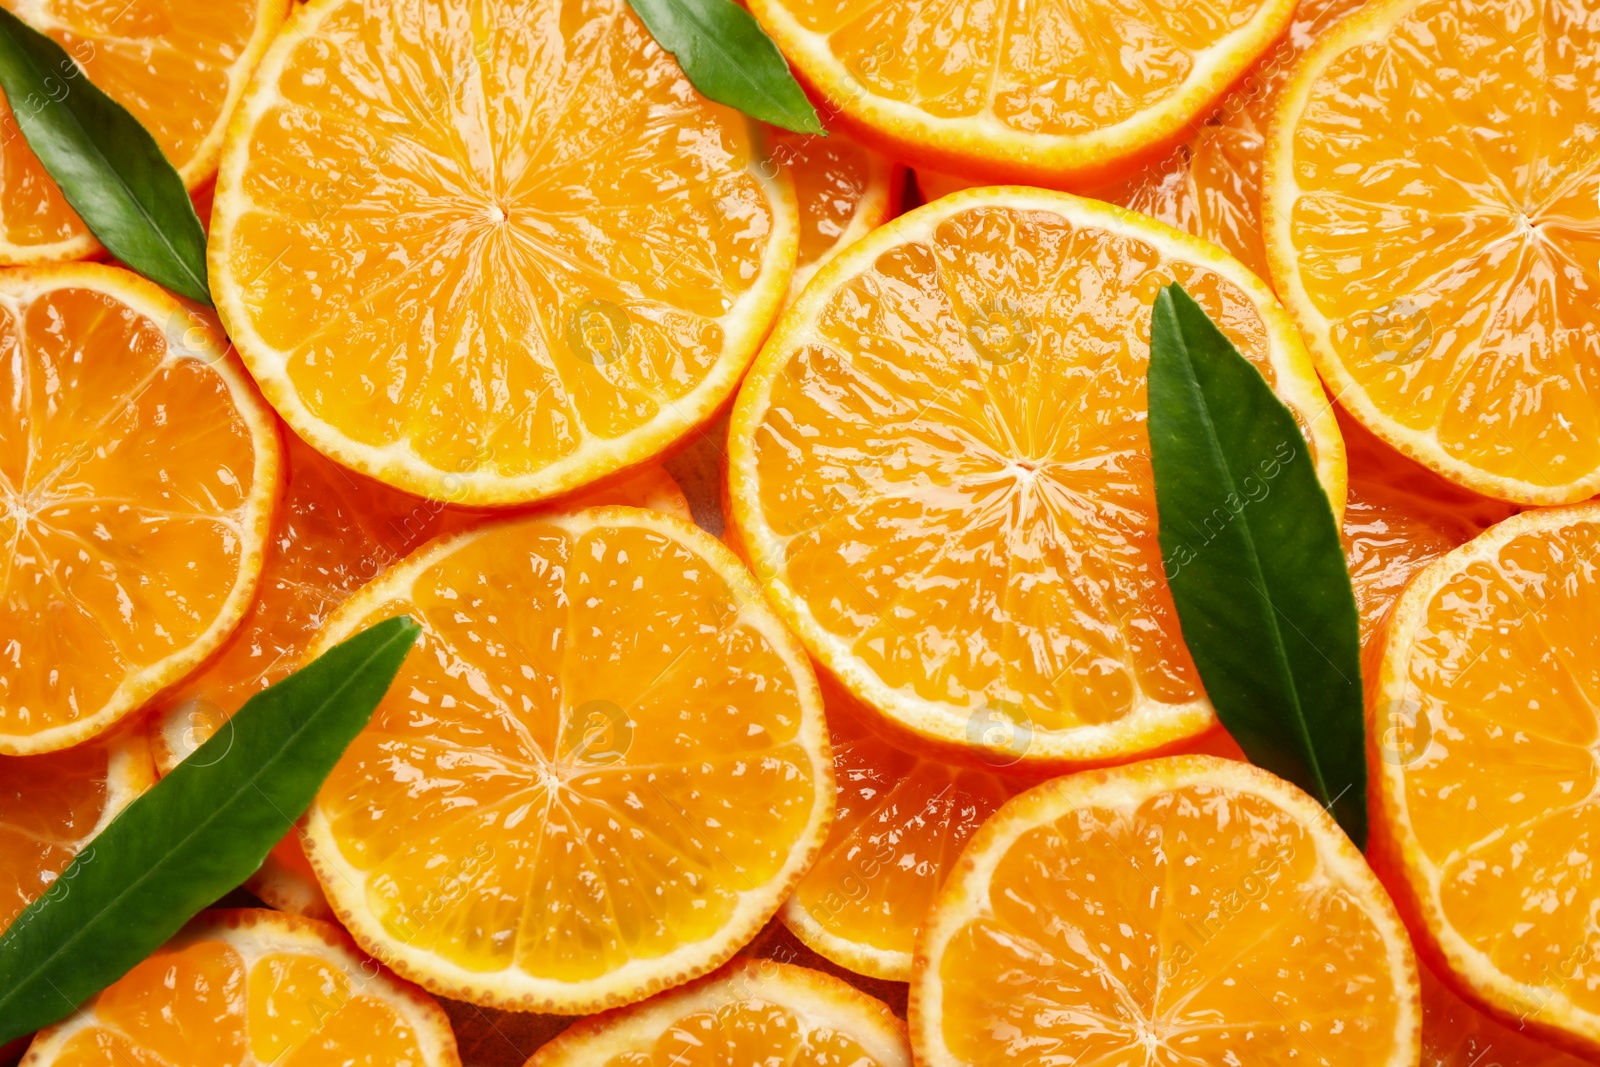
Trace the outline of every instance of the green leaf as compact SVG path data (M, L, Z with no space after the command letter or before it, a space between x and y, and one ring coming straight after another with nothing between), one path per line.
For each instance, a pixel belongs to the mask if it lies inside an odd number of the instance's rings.
M127 808L87 845L44 895L32 902L0 937L0 1044L59 1020L143 960L202 909L250 875L305 810L351 740L366 725L415 640L420 627L403 615L370 627L249 700L220 731Z
M205 250L206 236L180 177L147 130L127 110L93 85L80 67L56 41L30 27L9 11L0 7L0 83L25 139L73 208L104 247L123 263L168 289L209 306Z
M1327 807L1359 848L1366 839L1364 728L1357 609L1335 519L1306 441L1287 407L1181 286L1172 283L1157 296L1153 314L1148 385L1149 433L1162 554L1185 642L1221 721L1252 761L1300 786Z
M777 47L750 13L731 0L628 0L631 6L663 49L674 55L687 78L702 95L760 120L798 133L819 134L826 133L816 113Z

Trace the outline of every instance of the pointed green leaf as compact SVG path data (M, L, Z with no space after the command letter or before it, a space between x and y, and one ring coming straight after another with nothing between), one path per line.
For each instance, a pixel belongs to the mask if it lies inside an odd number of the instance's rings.
M109 252L131 268L172 291L210 306L205 254L205 234L183 182L148 131L126 109L93 85L80 67L55 40L31 28L9 11L0 7L0 83L25 139L78 215Z
M821 134L825 131L816 113L777 47L749 12L731 0L629 0L631 6L663 49L674 55L687 78L702 95L766 122L798 133Z
M1366 840L1364 729L1357 610L1336 522L1307 444L1289 409L1180 285L1172 284L1159 293L1154 306L1149 373L1149 435L1163 557L1184 638L1218 716L1252 761L1299 785L1328 808L1358 847Z
M420 631L411 619L399 616L370 627L249 700L213 737L125 810L88 844L44 895L32 902L0 937L0 1044L59 1020L148 956L198 912L251 874L304 811L351 740L366 725Z

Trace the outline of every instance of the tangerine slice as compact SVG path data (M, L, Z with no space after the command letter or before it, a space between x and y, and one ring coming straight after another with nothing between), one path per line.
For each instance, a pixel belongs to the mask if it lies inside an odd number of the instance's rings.
M810 665L728 549L682 520L644 510L610 507L491 523L424 547L345 603L326 624L311 655L372 622L406 612L422 625L420 641L367 728L350 747L305 817L305 843L325 892L355 937L396 970L447 996L495 1006L575 1014L634 1001L718 967L773 916L826 837L835 795L825 722Z
M1583 843L1600 828L1594 787L1600 776L1595 753L1600 725L1600 503L1521 512L1428 566L1413 578L1389 617L1377 670L1369 679L1369 763L1373 800L1373 851L1423 954L1480 1007L1586 1056L1600 1054L1600 997L1584 966L1598 939L1591 920L1591 902L1600 891ZM1380 743L1395 716L1409 724L1412 735L1405 746Z
M1420 967L1422 999L1422 1057L1420 1067L1584 1067L1584 1061L1549 1045L1534 1040L1517 1029L1504 1026L1460 999L1426 967Z
M39 1032L23 1061L28 1067L461 1067L455 1039L445 1014L431 997L364 955L338 926L263 909L203 912L162 948L81 1007L71 1018Z
M0 604L0 631L9 650L0 666L0 753L25 754L64 748L101 732L195 668L227 638L250 604L260 572L273 509L281 488L280 451L275 421L215 329L191 329L195 313L140 276L119 268L77 264L5 272L0 281L0 546L5 576Z
M791 179L767 162L759 124L699 96L622 0L542 5L534 10L453 0L315 0L299 9L264 58L223 149L209 247L210 275L219 313L264 392L289 425L326 455L401 489L471 506L535 501L570 492L653 458L712 416L731 395L784 300L796 257L797 211Z
M798 204L799 237L797 261L786 303L792 303L816 271L842 249L894 216L899 206L902 168L838 133L822 136L798 134L773 127L768 129L772 160L787 167L795 186Z
M1600 404L1593 387L1600 365L1592 337L1600 325L1595 253L1600 233L1600 128L1594 122L1589 73L1600 60L1600 40L1587 5L1571 0L1518 4L1469 0L1382 0L1341 23L1310 50L1278 104L1266 165L1263 204L1266 243L1274 279L1321 371L1351 413L1391 445L1460 485L1500 499L1541 505L1581 500L1600 490Z
M124 107L148 130L191 192L204 188L215 173L224 129L254 67L287 14L288 0L228 0L202 8L169 0L130 0L112 5L88 0L4 0L5 8L64 47L94 85ZM24 139L10 104L0 93L0 264L30 264L86 258L101 249ZM24 112L52 105L47 97L31 97L23 102Z
M1420 1006L1416 966L1404 928L1370 867L1325 811L1290 784L1243 762L1190 754L1052 780L1008 802L974 836L936 899L919 939L910 995L910 1028L919 1066L940 1067L1034 1063L1247 1064L1266 1067L1306 1063L1409 1067L1418 1063Z
M654 1063L676 1067L749 1067L756 1064L831 1067L912 1067L904 1024L881 1002L824 973L772 960L735 960L716 973L638 1004L585 1019L562 1033L528 1060L525 1067L636 1067Z
M1216 722L1180 636L1159 552L1144 418L1150 306L1160 285L1179 279L1262 372L1296 415L1337 513L1345 495L1344 454L1333 415L1289 321L1260 281L1219 250L1131 212L1063 194L1003 187L963 191L903 215L845 250L820 272L778 326L739 394L730 427L728 453L731 526L777 609L813 654L850 692L937 756L982 763L993 732L1004 756L1020 752L1019 771L1120 760L1195 737Z

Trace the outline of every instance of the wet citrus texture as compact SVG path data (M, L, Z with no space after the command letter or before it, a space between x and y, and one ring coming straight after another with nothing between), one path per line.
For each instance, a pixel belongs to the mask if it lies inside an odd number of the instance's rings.
M976 180L1052 185L1092 182L1130 171L1188 136L1187 131L1282 32L1291 14L1293 0L1233 0L1209 5L1133 4L1112 0L1074 5L975 5L956 10L924 0L843 4L821 0L752 0L750 7L802 77L826 100L829 112L863 140L909 162Z
M911 1033L920 1064L941 1067L1034 1063L1244 1064L1272 1067L1306 1063L1406 1067L1417 1064L1420 1005L1415 964L1404 928L1362 856L1318 805L1294 787L1248 764L1202 756L1179 756L1053 780L1013 799L977 832L938 897L918 943L910 1006Z
M898 209L903 171L884 157L837 133L826 136L803 135L768 127L768 151L773 162L782 164L791 176L797 196L799 241L796 266L791 282L787 300L791 303L818 269L842 249L888 220Z
M1423 951L1482 1004L1589 1055L1600 1049L1600 995L1588 977L1595 941L1589 914L1597 880L1585 843L1600 827L1594 792L1600 687L1600 505L1530 510L1499 524L1417 574L1396 606L1384 637L1381 665L1369 680L1369 738L1375 855ZM1377 744L1382 722L1396 714L1410 720L1415 736L1411 745L1393 751Z
M729 488L734 529L779 611L815 656L851 693L947 758L982 761L997 736L1005 753L1021 752L1022 769L1122 759L1195 736L1215 722L1179 634L1159 552L1144 419L1149 307L1159 286L1177 278L1269 379L1313 442L1314 459L1337 513L1345 496L1344 456L1335 421L1291 326L1262 283L1236 262L1158 223L1089 200L1039 191L982 188L951 196L902 216L846 250L822 271L781 322L741 390L729 431ZM1305 444L1284 442L1284 460Z
M46 892L76 855L123 809L155 782L155 771L148 742L141 731L123 730L63 751L31 756L0 756L0 931L4 930L29 903Z
M297 432L334 459L418 495L468 504L527 502L571 491L656 455L702 422L731 394L787 292L797 250L796 204L788 175L766 161L759 126L699 96L622 0L513 7L446 0L317 0L299 9L266 55L223 151L209 251L212 287L222 319L269 400Z
M585 1019L539 1050L525 1067L742 1067L790 1064L800 1067L910 1067L912 1059L903 1024L884 1004L823 973L771 960L739 959L714 974L641 1003Z
M1600 241L1600 127L1594 123L1590 72L1600 60L1600 42L1590 9L1572 0L1520 4L1443 0L1382 0L1343 22L1313 47L1280 100L1263 193L1265 235L1275 283L1343 406L1390 444L1461 485L1504 500L1546 504L1580 500L1600 490L1600 405L1592 386L1600 364L1592 338L1600 316L1594 260Z
M203 912L167 944L87 1003L73 1017L39 1033L23 1062L29 1067L374 1067L461 1067L448 1019L431 997L364 956L337 926L261 909Z
M305 822L307 849L336 911L357 938L401 972L446 996L500 1006L574 1014L641 999L720 965L770 918L816 854L833 813L835 793L822 706L809 665L731 552L685 521L642 509L604 508L496 522L426 547L345 603L320 633L316 652L373 622L405 612L422 624L422 636L372 720L324 785Z
M1421 1067L1583 1067L1584 1061L1529 1036L1519 1029L1503 1025L1462 1001L1425 967L1420 967L1423 1010Z
M199 5L167 0L129 0L110 5L87 0L5 1L3 6L62 45L92 83L124 107L149 131L191 191L202 188L215 173L223 133L229 117L263 51L285 18L288 0L229 0ZM13 110L18 105L0 99L0 265L81 259L98 251L100 247L27 144ZM40 94L20 102L25 115L53 104ZM51 85L54 93L71 92L70 79Z
M5 573L0 623L8 651L0 661L0 753L21 754L64 748L104 730L200 663L224 641L246 610L257 583L281 476L277 428L235 356L223 352L216 334L187 329L188 314L171 296L129 271L92 264L9 271L0 281L0 561Z

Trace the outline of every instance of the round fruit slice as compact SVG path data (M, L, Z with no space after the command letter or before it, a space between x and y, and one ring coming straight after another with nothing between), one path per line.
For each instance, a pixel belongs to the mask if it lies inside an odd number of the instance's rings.
M1420 967L1422 999L1422 1055L1420 1067L1584 1067L1585 1062L1552 1046L1534 1040L1517 1029L1506 1027L1462 1001L1426 967Z
M266 55L223 148L209 249L212 287L220 314L263 391L291 426L326 455L398 487L431 498L476 505L541 500L573 490L654 457L714 414L733 391L783 302L797 254L797 211L791 179L765 158L760 125L699 96L622 0L536 10L453 0L315 0L300 9Z
M406 612L424 632L369 727L350 747L306 816L306 843L325 892L356 938L400 972L445 996L508 1008L577 1014L644 998L722 964L769 919L817 853L833 813L835 792L821 699L804 653L765 605L748 575L726 548L682 520L635 508L603 508L489 524L423 548L345 603L324 628L312 655L372 622Z
M794 181L798 202L799 241L797 262L786 301L791 303L818 269L841 250L892 217L898 209L903 171L883 157L836 133L828 136L802 135L775 128L767 129L772 160L785 166Z
M0 625L8 651L0 665L0 753L25 754L64 748L98 733L186 674L222 643L241 618L255 589L280 481L279 437L272 416L215 330L191 329L192 313L159 288L128 271L96 264L10 271L0 277L0 541L4 580Z
M865 142L916 164L978 180L1051 185L1094 183L1137 168L1189 136L1191 123L1204 115L1287 26L1294 0L1233 0L1204 8L1172 3L1133 5L1112 0L1074 5L988 6L957 11L923 0L878 0L857 7L806 0L752 0L750 7L800 74L824 100L828 113Z
M1144 419L1150 307L1159 286L1177 279L1205 307L1296 413L1336 512L1345 498L1344 456L1333 415L1289 321L1259 279L1217 249L1132 213L1063 194L994 187L954 194L902 216L845 250L817 276L783 319L741 390L731 422L728 451L731 524L776 607L818 660L857 697L945 759L981 760L994 737L1023 770L1120 760L1198 735L1215 723L1180 635L1160 559Z
M39 1033L22 1063L28 1067L130 1067L161 1064L204 1064L208 1067L345 1067L356 1064L401 1067L461 1067L449 1019L431 997L362 954L338 926L262 909L203 912L162 948L88 1002L69 1019Z
M1509 501L1549 504L1580 500L1600 490L1600 361L1591 338L1600 324L1600 277L1594 265L1600 242L1600 127L1595 126L1588 73L1600 60L1600 36L1592 32L1590 8L1573 0L1526 5L1448 0L1382 0L1343 22L1312 49L1281 97L1267 158L1263 203L1266 241L1274 279L1322 371L1352 414L1393 446L1461 485Z
M809 947L836 964L873 977L902 982L910 980L915 936L932 900L967 840L993 811L1031 782L917 757L871 731L871 711L860 707L826 676L821 681L833 748L834 770L839 789L837 816L817 862L800 882L780 913L785 924Z
M34 28L57 40L83 70L68 77L88 76L89 81L127 109L149 131L192 192L206 185L215 174L224 128L259 58L285 19L287 0L226 0L201 10L179 7L168 0L130 0L109 5L86 0L47 0L30 4L9 0L3 5ZM85 258L100 247L27 144L9 102L0 94L0 168L5 178L0 200L0 265L26 264ZM30 98L22 103L24 113L52 104L48 99Z
M1406 933L1376 877L1327 813L1294 786L1247 764L1203 756L1180 756L1053 780L1010 801L977 832L938 896L919 940L910 994L910 1026L919 1064L929 1067L1026 1062L1292 1065L1307 1063L1410 1067L1418 1062L1420 1008L1416 965Z
M1369 764L1374 798L1373 851L1425 955L1481 1006L1591 1057L1600 1054L1600 997L1586 969L1597 940L1590 916L1600 883L1585 855L1586 841L1600 832L1600 803L1595 796L1600 716L1600 503L1517 514L1435 562L1414 577L1391 614L1369 703ZM1402 747L1378 744L1395 716L1410 723L1411 743Z
M155 773L148 742L141 731L120 730L89 743L58 752L22 757L0 756L0 932L32 901L46 892L71 861L116 815L154 783Z
M582 1020L539 1050L525 1067L596 1067L613 1064L661 1064L673 1067L748 1067L755 1064L844 1065L851 1067L910 1067L912 1060L903 1025L883 1003L824 973L772 960L740 959L711 975L638 1004Z

